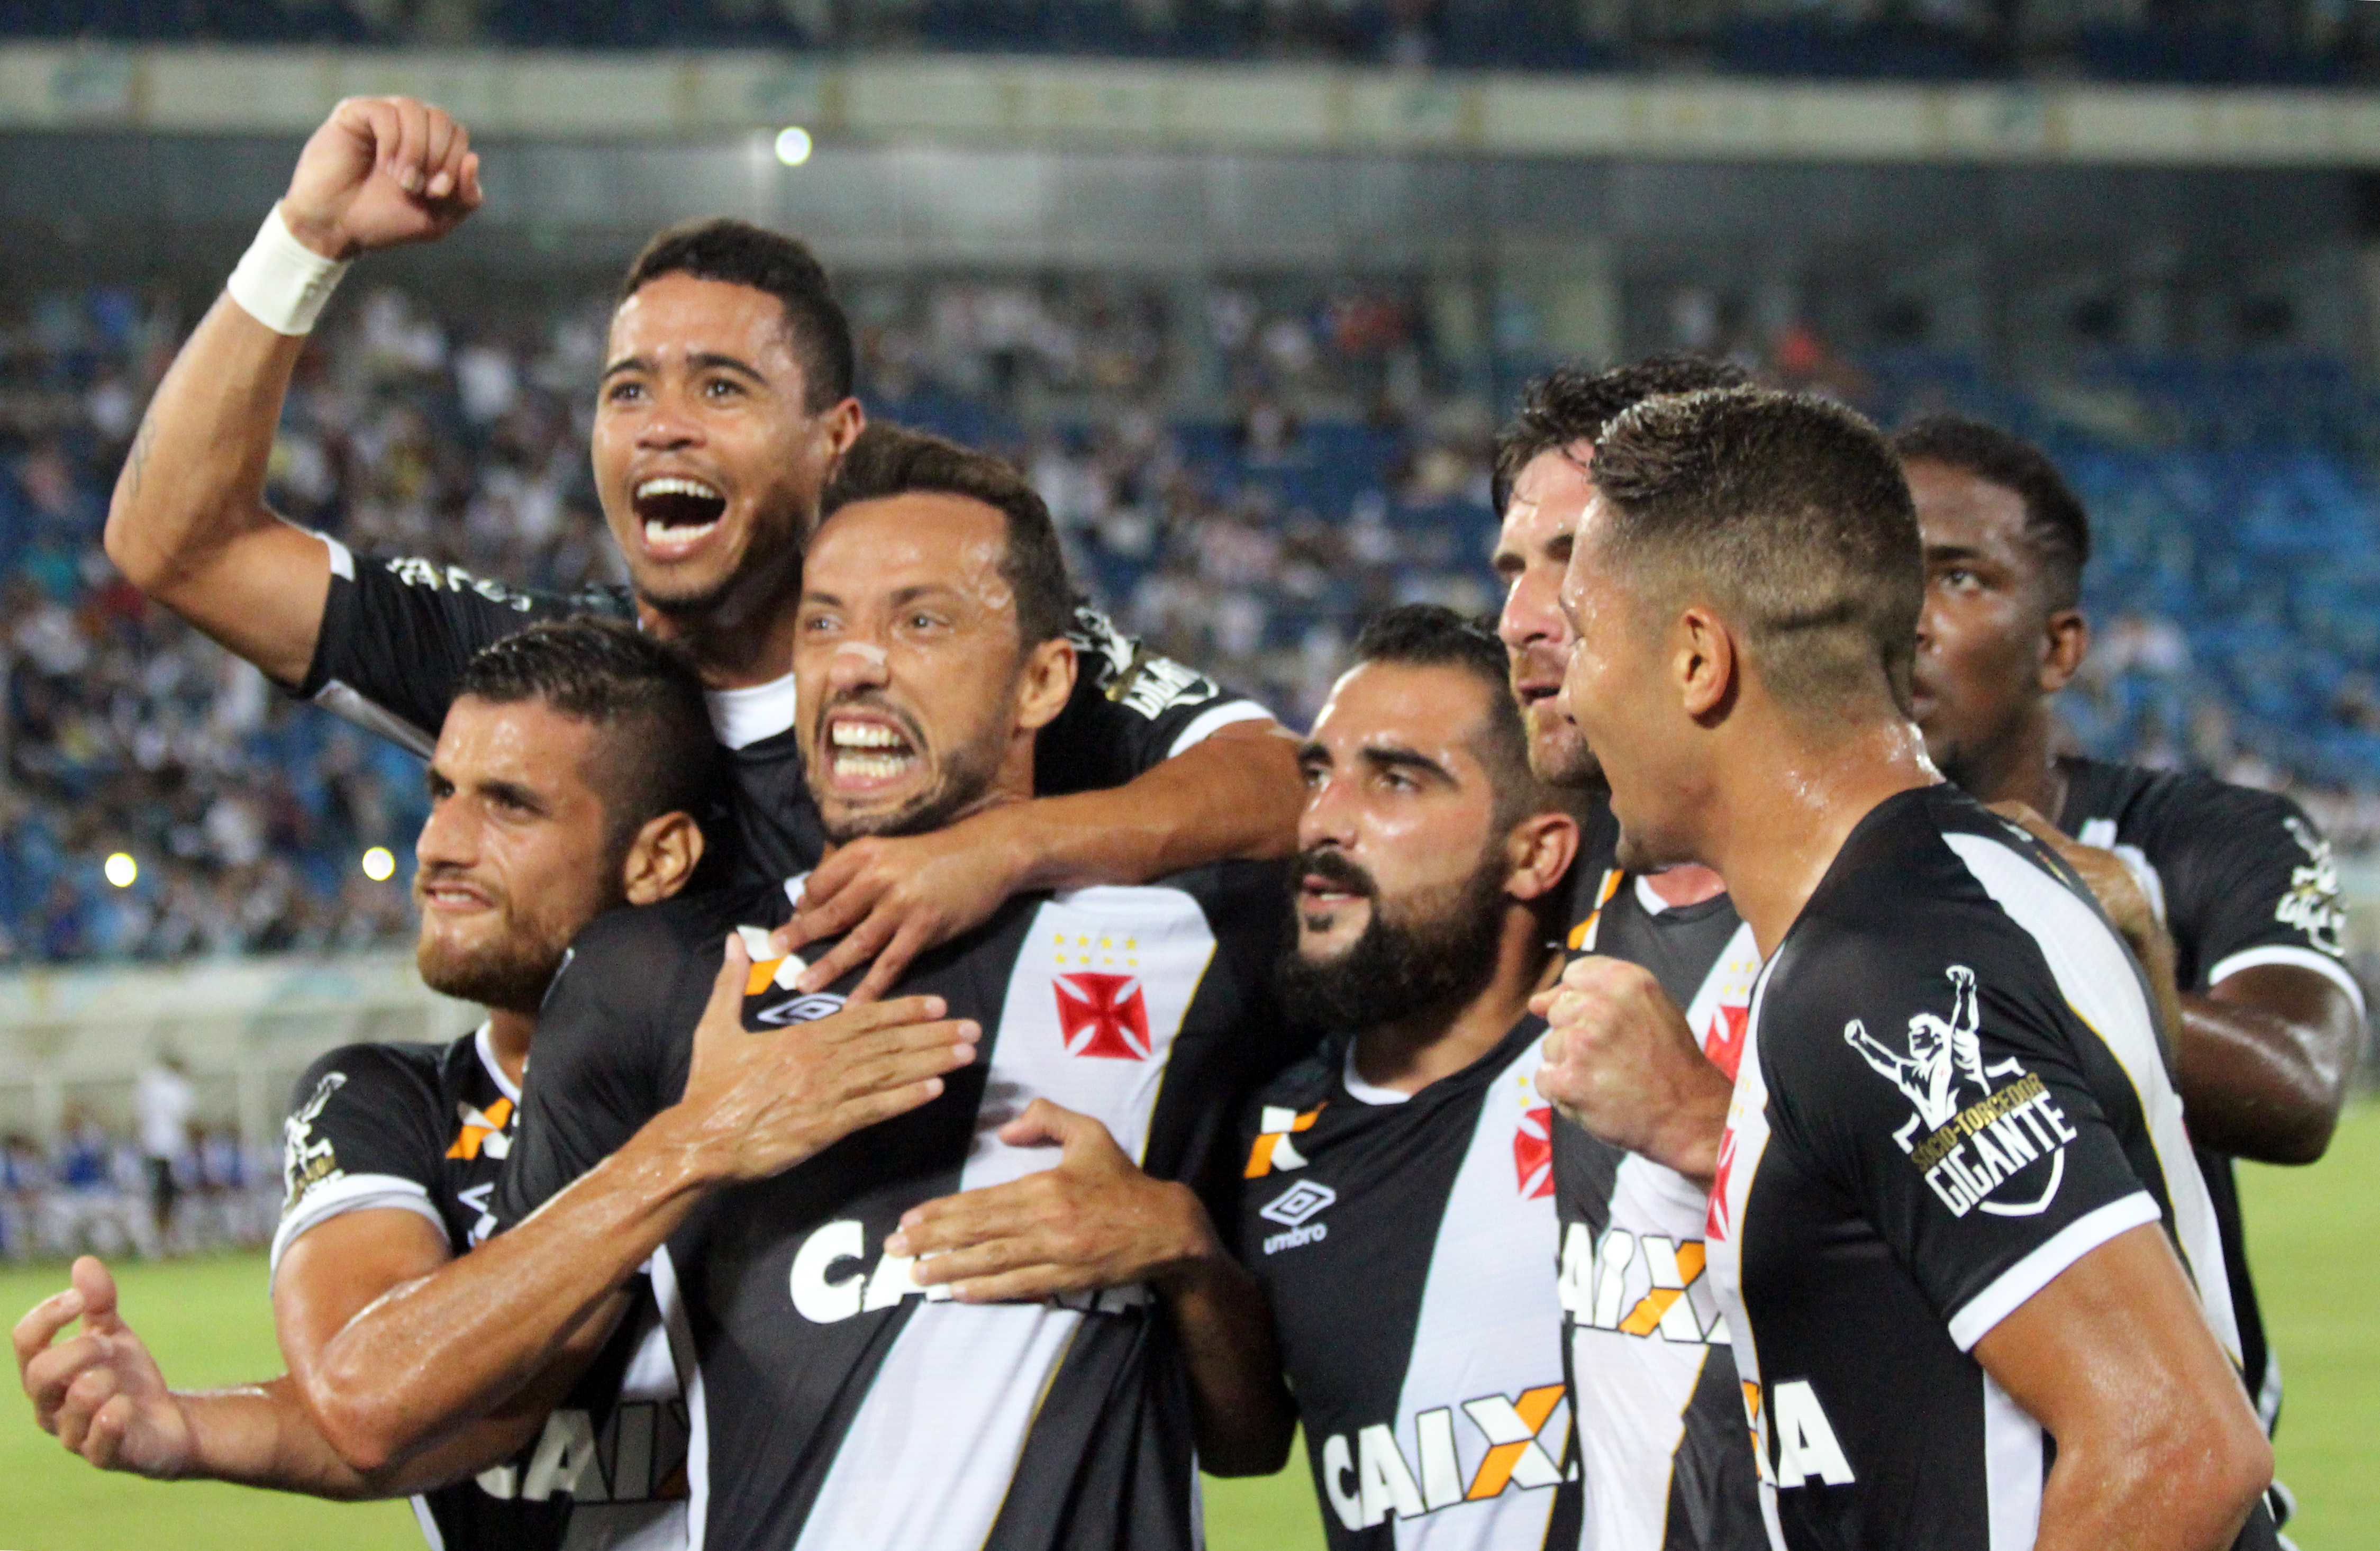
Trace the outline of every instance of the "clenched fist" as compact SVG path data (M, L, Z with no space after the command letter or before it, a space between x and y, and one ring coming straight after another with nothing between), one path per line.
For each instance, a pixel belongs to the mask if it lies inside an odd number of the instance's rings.
M284 220L299 242L328 259L349 260L360 252L442 237L480 204L480 157L470 150L468 133L444 111L407 97L343 100L307 142L280 206Z
M1592 1135L1706 1183L1714 1172L1733 1084L1705 1054L1681 1012L1651 973L1632 963L1590 955L1570 963L1558 985L1531 1000L1531 1010L1547 1018L1550 1028L1536 1083L1541 1095Z

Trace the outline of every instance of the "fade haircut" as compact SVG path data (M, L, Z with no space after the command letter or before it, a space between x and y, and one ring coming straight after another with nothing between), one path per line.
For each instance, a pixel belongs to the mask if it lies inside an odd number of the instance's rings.
M749 287L772 296L781 303L790 341L804 375L806 409L818 414L852 394L856 373L856 353L849 321L820 263L805 243L741 220L716 218L668 227L654 236L630 264L616 301L622 305L650 282L673 273Z
M1911 497L1890 442L1856 411L1811 395L1742 387L1649 399L1615 419L1598 445L1590 475L1611 518L1597 558L1633 577L1640 605L1666 612L1698 598L1720 609L1740 630L1765 682L1781 705L1803 713L1853 712L1882 689L1904 716L1910 712L1910 677L1924 587L1921 540Z
M1496 435L1491 488L1493 509L1501 515L1521 472L1540 454L1598 440L1606 424L1647 397L1748 384L1749 375L1734 364L1684 353L1662 353L1595 372L1574 366L1559 367L1526 384L1518 414Z
M1493 824L1500 835L1524 818L1548 811L1578 816L1581 804L1576 794L1537 781L1528 764L1528 735L1517 701L1510 690L1510 656L1490 624L1468 619L1443 605L1418 603L1393 607L1367 620L1353 648L1350 668L1371 663L1454 667L1469 673L1484 691L1484 721L1475 752L1489 773L1495 794Z
M923 431L879 422L868 425L844 454L820 496L820 527L845 505L912 492L934 492L964 497L998 509L1005 520L1005 547L998 572L1014 592L1021 652L1064 635L1073 612L1073 595L1060 543L1047 504L1013 464Z
M2038 563L2046 601L2051 612L2072 609L2080 603L2082 573L2090 555L2090 527L2087 511L2046 452L1997 426L1966 417L1942 414L1917 418L1897 433L1892 442L1903 463L1934 462L2006 490L2018 497L2025 509L2024 539Z
M485 647L466 665L455 692L499 705L540 702L559 714L591 724L602 733L587 776L603 804L609 851L616 863L646 822L672 812L686 812L699 821L709 817L720 792L720 757L698 673L682 651L620 621L583 617L539 624Z

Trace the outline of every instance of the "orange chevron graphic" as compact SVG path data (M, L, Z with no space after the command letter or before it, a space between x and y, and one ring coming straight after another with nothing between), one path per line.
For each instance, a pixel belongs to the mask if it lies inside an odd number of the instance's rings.
M1501 1493L1524 1454L1536 1441L1534 1437L1493 1446L1486 1455L1466 1496L1466 1501L1491 1498ZM1525 1390L1512 1407L1533 1433L1542 1426L1564 1394L1564 1386L1556 1384Z
M484 1124L467 1121L445 1157L451 1159L474 1159L479 1158L486 1137L502 1133L512 1113L513 1106L509 1098L499 1097L480 1115Z
M1299 1114L1292 1123L1288 1132L1272 1132L1259 1134L1255 1143L1244 1176L1250 1179L1259 1178L1270 1171L1276 1149L1291 1133L1307 1130L1313 1125L1325 1106L1318 1105L1315 1109Z
M1675 1289L1656 1287L1650 1290L1618 1327L1622 1332L1640 1337L1651 1335L1672 1305L1684 1295L1684 1287ZM1676 1258L1681 1282L1690 1287L1704 1270L1706 1249L1702 1243L1690 1241L1676 1247Z

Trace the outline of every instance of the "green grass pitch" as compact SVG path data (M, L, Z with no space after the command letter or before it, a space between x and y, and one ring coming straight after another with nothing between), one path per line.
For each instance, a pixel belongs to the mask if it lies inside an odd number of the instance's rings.
M2245 1181L2251 1242L2275 1337L2287 1366L2289 1398L2279 1437L2280 1470L2301 1501L2292 1535L2305 1551L2380 1550L2380 1105L2365 1104L2350 1114L2326 1160L2309 1170L2250 1169ZM165 1544L183 1551L414 1551L422 1542L403 1504L334 1505L213 1484L163 1485L97 1473L67 1456L33 1426L22 1400L0 1424L0 1547L7 1551L143 1551ZM125 1307L177 1384L211 1386L277 1372L261 1256L243 1256L124 1268ZM1283 1473L1263 1481L1210 1483L1207 1507L1209 1544L1219 1551L1276 1551L1320 1545L1319 1523L1304 1462L1295 1459ZM0 1308L9 1320L64 1282L59 1267L0 1270Z

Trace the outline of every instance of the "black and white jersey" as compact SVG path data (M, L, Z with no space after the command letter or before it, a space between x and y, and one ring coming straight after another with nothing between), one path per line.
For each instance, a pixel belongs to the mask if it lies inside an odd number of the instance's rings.
M589 614L634 620L634 599L625 588L594 588L568 594L525 591L421 559L360 556L328 538L333 576L313 660L297 692L357 724L428 757L463 669L481 648L541 620ZM1232 722L1269 718L1263 709L1123 635L1103 612L1081 606L1069 630L1080 661L1073 698L1037 739L1038 792L1054 795L1116 787ZM790 674L771 684L710 696L714 726L730 753L731 804L724 833L713 825L711 838L743 882L774 881L816 865L824 843L817 808L805 782L795 732L795 685Z
M1018 896L978 929L918 958L893 994L936 994L984 1029L978 1058L922 1109L861 1132L777 1178L713 1194L654 1260L665 1308L693 1357L692 1533L711 1551L792 1547L1188 1548L1196 1539L1194 1439L1184 1378L1169 1324L1145 1287L1062 1302L968 1306L921 1288L883 1243L911 1206L1052 1167L1056 1149L1012 1147L996 1132L1037 1097L1095 1117L1150 1174L1190 1181L1220 1205L1237 1170L1237 1116L1260 1082L1303 1052L1271 1011L1269 972L1281 939L1288 899L1279 868L1233 863L1148 886ZM543 1009L526 1114L499 1189L499 1217L516 1221L614 1149L680 1093L729 924L758 929L784 919L794 882L771 891L716 893L607 914L584 932ZM795 993L793 960L756 967L743 1009L747 1028L768 1030L831 1013L856 975L826 993Z
M1706 1243L1755 1423L1764 1514L1778 1548L1921 1546L1949 1551L2033 1544L2053 1442L1971 1356L1974 1343L2072 1264L2129 1229L2161 1223L2195 1285L2211 1326L2237 1360L2237 1338L2213 1212L2190 1150L2145 981L2078 878L2029 836L1949 786L1899 793L1862 818L1761 975L1710 1205ZM2240 1543L2271 1546L2272 1523L2259 1508Z
M2234 973L2271 963L2308 969L2336 982L2362 1012L2363 991L2342 960L2345 915L2330 845L2289 798L2190 773L2164 772L2088 759L2065 758L2058 765L2069 784L2058 827L2083 843L2111 849L2129 864L2175 941L2179 989L2201 995ZM2196 1151L2220 1230L2248 1386L2268 1431L2278 1419L2281 1371L2266 1342L2245 1252L2238 1192L2230 1157L2201 1148Z
M318 1060L299 1080L285 1128L285 1205L271 1254L275 1271L286 1249L307 1231L340 1215L372 1208L413 1211L433 1224L459 1256L495 1230L491 1196L516 1130L519 1096L492 1056L483 1030L449 1045L370 1044L343 1048ZM686 1413L671 1354L646 1278L638 1276L623 1325L531 1444L511 1461L414 1499L417 1517L432 1551L587 1551L613 1547L669 1551L685 1546Z
M1577 1421L1584 1488L1582 1547L1588 1551L1739 1551L1765 1544L1742 1400L1726 1323L1706 1265L1707 1191L1673 1170L1608 1145L1565 1119L1555 1126L1554 1153L1561 1240L1559 1278L1566 1375ZM1667 905L1643 878L1607 864L1580 876L1593 890L1569 941L1574 951L1625 959L1652 972L1720 1069L1733 1077L1743 1048L1760 954L1727 895L1683 906Z
M1267 1085L1251 1117L1239 1223L1238 1254L1266 1289L1275 1317L1284 1371L1298 1405L1330 1545L1340 1551L1427 1547L1439 1551L1535 1551L1575 1538L1574 1526L1551 1534L1570 1432L1548 1265L1555 1236L1548 1108L1533 1087L1546 1025L1529 1016L1476 1061L1410 1096L1365 1084L1353 1064L1353 1040L1341 1036Z

